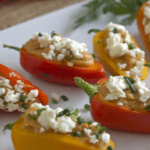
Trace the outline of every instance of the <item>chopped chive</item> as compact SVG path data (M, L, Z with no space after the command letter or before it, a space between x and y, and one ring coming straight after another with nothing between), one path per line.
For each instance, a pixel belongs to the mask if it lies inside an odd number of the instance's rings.
M70 116L71 115L70 110L66 108L67 109L65 109L59 113L58 112L57 117L62 117L63 115Z
M150 111L150 105L149 105L145 107L145 109L146 111Z
M83 117L82 119L79 115L79 117L77 117L77 120L78 124L82 124L86 122L85 121Z
M64 95L62 95L61 98L63 101L68 101L69 99Z
M59 101L58 101L54 99L52 99L53 104L58 104Z
M41 33L38 34L39 38L40 37L44 35Z
M72 114L76 117L78 117L79 111L80 110L76 109L75 110Z
M53 32L52 30L51 35L51 37L53 37L57 35L54 30Z
M3 105L7 106L5 105L8 105L8 103L4 101L3 104Z
M120 31L116 28L114 28L113 31L114 33L118 33Z
M58 113L57 116L58 117L62 117L64 114L64 112L62 111Z
M28 106L27 104L23 104L22 106L25 110L26 108L27 110Z
M73 56L69 57L71 56L66 56L66 59L69 61L73 59L75 58Z
M92 121L89 121L87 122L89 126L90 125L92 124Z
M150 69L150 62L146 64L144 64L144 66L148 66Z
M98 39L98 44L102 42L103 40L101 38L99 41Z
M112 150L114 149L110 146L108 146L108 150Z
M4 99L4 95L0 95L0 98L3 99Z
M43 73L43 76L48 77L49 77L49 74Z
M36 120L37 118L33 115L30 113L28 115L31 119Z
M98 132L101 134L105 131L106 131L106 127L102 126L104 127L99 128L101 127L97 127Z
M77 137L82 137L82 133L79 131L78 131L73 134L73 135Z
M94 134L98 140L99 136L98 132L94 132Z
M96 59L95 54L91 54L95 60L95 57Z
M102 31L99 29L90 29L89 31L88 29L88 34L92 33L92 32L96 33Z
M135 93L135 89L128 77L124 77L125 80L129 86L130 89L132 93Z
M38 109L37 111L37 115L40 116L43 111L47 109L45 108L41 108L43 109Z
M70 106L67 106L66 109L68 109L71 113L74 109Z
M85 109L89 111L90 107L90 105L89 104L85 104L84 107Z
M129 50L133 50L135 47L135 45L131 43L129 44L128 45Z
M125 78L128 78L131 83L134 84L136 81L134 79L127 77Z
M11 49L15 49L15 50L19 51L21 48L13 46L7 45L8 44L3 44L4 49L6 47Z
M24 102L25 102L25 96L21 94L19 97L19 101Z
M131 108L131 110L134 110L134 108Z
M61 65L63 65L65 61L64 58L61 63Z
M8 123L8 124L4 126L3 132L8 129L8 130L12 130L13 126L15 122L12 122Z

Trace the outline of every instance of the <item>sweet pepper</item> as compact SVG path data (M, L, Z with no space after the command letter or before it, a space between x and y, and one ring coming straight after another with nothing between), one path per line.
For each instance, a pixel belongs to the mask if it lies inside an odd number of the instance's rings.
M102 31L101 31L95 34L93 41L93 47L94 53L99 62L100 62L110 70L110 72L114 74L115 75L121 75L126 76L125 70L126 71L128 70L122 69L120 70L118 66L117 67L117 63L113 60L115 58L109 57L111 56L107 54L104 48L105 48L104 41L103 43L105 37L106 31L104 30ZM147 77L149 72L148 71L148 67L145 66L142 71L141 74L143 75L139 78L142 80L143 80ZM138 46L133 37L130 34L130 37L132 41L135 46L135 47L139 47ZM97 42L100 40L101 38L101 42ZM145 62L146 64L146 59Z
M113 129L124 131L142 133L150 133L150 127L149 129L150 124L150 120L149 122L150 116L150 112L143 109L136 108L132 109L128 107L124 106L118 106L117 104L107 101L101 100L98 93L98 86L103 84L105 81L109 79L110 78L106 78L100 79L97 83L97 85L92 85L86 82L80 78L76 77L75 79L75 83L79 86L87 93L90 98L90 103L91 103L90 107L90 111L92 116L94 120L107 127ZM149 106L147 106L147 107L149 111Z
M38 90L38 94L37 98L38 102L44 104L42 105L47 105L48 103L48 96L41 90L35 86L25 78L19 73L16 71L1 64L0 65L0 76L1 76L9 80L10 81L10 85L12 86L16 85L18 80L22 82L23 83L23 87L22 91L23 90L27 93L28 93L32 90ZM24 101L23 103L23 99L20 102L19 100L19 105L23 107L24 108L30 107L29 106L30 103L27 103L27 105ZM3 100L5 100L5 98L3 94L1 96L0 94L0 98ZM5 106L6 105L10 102L5 102ZM26 97L22 97L24 98Z

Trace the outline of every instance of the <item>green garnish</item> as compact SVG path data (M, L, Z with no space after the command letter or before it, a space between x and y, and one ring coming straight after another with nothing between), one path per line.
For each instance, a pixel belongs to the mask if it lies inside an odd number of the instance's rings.
M57 35L54 30L53 32L52 30L51 35L51 37L53 37Z
M38 34L39 38L40 37L44 35L41 33Z
M113 31L114 33L118 33L120 31L116 28L114 28Z
M57 117L62 117L63 115L70 116L71 115L70 110L66 108L67 109L65 109L59 113L58 112Z
M37 118L33 115L30 113L28 115L31 119L36 120Z
M64 95L62 95L61 98L63 101L68 101L69 99Z
M79 131L78 131L73 134L73 135L77 137L82 137L82 133Z
M53 104L58 104L59 101L58 101L54 99L52 99Z
M112 150L114 149L110 146L108 146L108 150Z
M131 108L131 110L134 110L134 108Z
M3 44L4 49L6 47L11 49L15 49L15 50L19 51L21 48L13 46L7 45L8 44Z
M43 73L43 76L48 77L49 77L49 74Z
M89 121L87 122L89 126L90 125L92 124L92 121Z
M74 109L76 110L71 114L74 115L76 117L78 117L79 111L78 109Z
M89 111L90 107L90 105L89 104L85 104L84 107L85 109Z
M85 121L83 117L82 119L79 115L79 117L77 117L77 120L78 124L82 124L86 122Z
M3 99L4 99L4 95L0 95L0 98Z
M102 42L104 40L101 39L99 40L98 40L97 44L98 42L98 44Z
M144 66L148 66L150 69L150 62L146 64L144 64Z
M4 126L3 132L8 129L8 130L12 130L13 126L15 123L16 122L12 122L8 123L8 124Z
M22 107L25 109L29 108L28 107L28 105L26 104L22 104Z
M83 4L84 13L78 13L83 15L78 16L80 17L75 21L75 25L74 28L76 28L86 23L88 23L97 20L104 14L111 13L112 15L110 16L109 23L111 19L112 16L114 21L115 19L117 23L125 25L131 25L132 23L136 18L137 13L142 4L148 0L122 0L118 1L114 0L93 0L91 1L90 1L84 5ZM120 15L122 19L120 21Z
M7 106L5 105L8 105L8 103L4 101L3 104L3 105Z
M70 106L67 106L66 109L68 109L71 113L74 109Z
M19 97L19 101L24 102L25 102L25 96L21 94Z
M135 45L131 43L129 44L128 45L129 50L133 50L135 47Z
M41 108L43 109L39 109L36 111L38 116L40 116L43 111L47 109L45 108Z
M61 65L63 65L65 61L64 58L61 63Z
M106 127L103 126L101 127L98 126L97 129L100 134L102 134L105 130L106 132Z
M92 33L92 32L96 33L102 31L99 29L90 29L88 32L88 34Z
M149 105L145 107L145 109L146 111L150 111L150 105Z
M75 58L72 56L66 56L66 59L69 61Z
M98 132L94 132L94 134L98 140L99 136Z
M95 60L95 57L96 59L95 54L91 54Z
M132 78L124 77L125 80L129 86L130 89L132 93L135 93L135 89L133 85L132 86L133 81L132 83L130 79Z

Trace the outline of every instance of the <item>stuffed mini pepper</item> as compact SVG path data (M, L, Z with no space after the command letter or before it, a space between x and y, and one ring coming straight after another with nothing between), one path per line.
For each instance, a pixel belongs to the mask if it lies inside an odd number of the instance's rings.
M65 84L70 85L75 85L74 81L74 77L77 76L81 77L87 81L88 82L92 83L96 83L98 80L98 78L102 78L106 75L105 70L101 64L94 60L93 56L89 53L85 43L80 43L76 41L72 40L68 38L64 38L58 34L54 32L52 32L50 36L48 33L37 33L39 32L35 33L32 39L31 39L26 43L24 45L21 49L19 47L18 49L20 52L20 62L23 68L27 71L33 75L45 80L53 82ZM4 47L8 47L10 46L8 46L4 44Z
M86 123L82 117L78 117L78 111L76 110L73 112L68 109L56 108L55 110L51 108L48 105L46 106L41 105L43 104L33 103L30 108L26 110L25 114L18 120L14 123L10 123L3 128L5 129L12 129L12 135L11 133L13 143L16 150L45 150L49 149L58 150L62 149L69 150L113 150L114 146L113 142L110 139L110 135L105 132L106 127L101 127L98 123L94 122Z
M112 23L109 23L105 28L104 30L99 32L94 36L93 45L94 53L97 59L101 62L115 75L121 75L133 78L137 75L141 78L141 80L145 79L148 75L148 67L144 66L146 62L145 57L145 52L139 48L137 44L133 38L125 28L124 26Z
M26 79L20 74L14 70L5 66L1 64L0 65L0 110L2 110L10 112L15 111L15 110L24 112L31 104L36 102L38 103L42 103L43 105L47 105L48 103L48 98L46 94L43 91L36 87Z
M90 97L90 102L91 104L90 109L92 116L94 120L109 128L125 131L131 132L150 133L150 127L149 129L150 123L150 90L146 87L144 82L141 82L139 77L137 75L134 79L122 76L110 76L109 78L105 78L101 79L98 81L97 85L92 85L85 82L80 78L76 77L75 80L76 84L82 88Z

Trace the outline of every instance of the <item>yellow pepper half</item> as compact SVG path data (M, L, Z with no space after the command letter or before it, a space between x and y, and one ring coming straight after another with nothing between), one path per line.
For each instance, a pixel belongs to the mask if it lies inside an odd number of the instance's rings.
M91 144L87 142L88 143L83 143L81 142L79 137L69 136L71 135L66 134L50 133L41 134L37 134L31 131L27 130L23 128L23 118L21 117L14 125L12 129L12 135L11 133L13 144L14 144L15 150L50 150L48 149L55 150L102 150L102 149L94 148L95 147ZM110 144L112 148L114 148L114 144L110 139ZM103 149L104 150L109 150L107 149Z
M110 56L105 50L104 42L102 41L104 41L105 33L106 31L104 30L102 31L101 31L95 34L93 41L93 47L94 53L99 62L101 62L105 67L109 69L109 71L115 75L119 75L128 76L124 72L128 70L124 70L126 69L119 70L119 66L118 68L116 61L115 63L114 58L110 57ZM149 71L147 66L145 66L142 71L141 74L143 75L139 78L142 80L144 80L148 75ZM133 37L130 35L131 40L132 40L134 45L136 46L134 47L138 47L138 46ZM101 38L102 42L98 42ZM145 59L145 63L146 65L146 61Z

